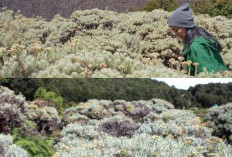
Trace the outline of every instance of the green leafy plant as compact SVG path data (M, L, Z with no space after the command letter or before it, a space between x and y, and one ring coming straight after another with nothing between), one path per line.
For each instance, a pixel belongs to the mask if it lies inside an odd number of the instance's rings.
M194 3L191 4L191 9L192 7L193 12L199 14L199 13L202 14L208 14L209 8L210 4L211 6L211 2L210 2L211 0L195 0Z
M149 12L155 9L162 9L166 11L171 11L175 10L178 6L177 0L152 0L150 1L139 9L134 9L131 11L149 11Z
M211 0L211 4L209 8L208 14L212 16L216 16L221 15L226 17L230 19L232 18L232 0Z
M51 138L45 137L41 137L33 135L27 135L24 137L20 136L19 134L19 130L18 128L14 128L13 132L13 136L14 144L15 144L21 147L28 152L28 157L51 157L55 152L55 150L53 148L53 141Z
M58 110L59 114L62 114L64 110L63 105L63 99L62 97L57 95L56 93L48 91L42 87L40 87L40 89L39 87L35 93L34 97L37 98L43 99L48 101L56 106L53 106Z
M8 82L8 80L4 78L0 78L0 85L2 85Z

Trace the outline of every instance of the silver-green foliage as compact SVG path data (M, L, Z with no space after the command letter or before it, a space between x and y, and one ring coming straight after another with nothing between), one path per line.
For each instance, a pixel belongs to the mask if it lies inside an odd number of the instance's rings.
M181 140L176 140L172 138L165 138L157 136L153 136L145 134L139 134L131 138L125 137L116 138L106 135L104 135L96 139L90 141L85 139L77 138L74 140L64 140L56 146L57 152L54 156L69 157L79 156L82 157L86 156L99 157L97 156L107 157L111 156L116 157L120 156L129 157L133 156L137 157L146 156L168 157L191 156L197 156L202 157L206 154L209 155L213 155L217 157L229 157L232 152L232 147L224 144L224 143L217 141L213 141L208 143L208 147L206 146L196 145L193 143L194 139L190 138L184 138Z
M27 103L24 104L25 109L23 113L27 118L27 119L36 123L38 127L39 126L40 126L40 130L38 130L39 132L44 133L50 133L58 128L58 125L61 123L60 118L57 111L54 107L44 106L42 107L37 104L36 105L36 100L35 102Z
M125 120L126 117L129 118L135 119L142 118L146 115L151 111L159 113L169 109L174 109L174 107L171 103L164 100L158 99L152 99L148 101L141 101L143 100L129 102L122 100L116 100L112 102L113 101L107 100L99 100L94 99L87 101L88 102L78 104L77 106L66 109L63 115L62 120L62 124L64 125L77 122L86 122L90 120L96 119L97 120L106 120L106 118L121 118ZM139 112L145 112L144 114Z
M217 107L211 107L208 111L205 119L214 130L213 134L220 137L226 138L229 141L227 142L232 142L232 104L230 103L226 104L228 105L224 105Z
M95 120L93 119L99 120L108 117L112 115L112 113L107 111L108 106L112 103L111 101L101 100L99 101L95 99L93 99L88 101L85 103L81 103L77 105L79 106L69 108L65 110L65 111L62 118L62 124L64 125L72 123L89 121L90 119Z
M142 124L138 130L135 132L138 134L143 133L147 133L153 135L157 135L167 137L165 136L170 136L170 135L177 138L180 137L186 137L193 136L196 138L210 138L212 130L208 129L208 128L201 125L199 117L195 116L194 114L189 111L173 109L171 110L167 110L159 114L150 113L144 118L146 122Z
M0 86L0 110L1 128L0 130L3 132L10 133L14 127L21 127L25 128L22 130L27 131L31 126L34 130L39 128L41 129L36 131L44 132L44 130L46 130L51 133L53 131L57 128L60 122L60 118L57 111L54 107L46 106L40 106L39 101L27 102L23 96L21 95L15 95L13 91L6 87ZM39 126L40 127L36 128L36 123L38 127Z
M0 156L9 157L27 157L27 152L23 149L22 148L17 146L13 144L13 138L9 135L0 134Z
M62 130L60 134L61 138L66 136L70 137L68 136L73 136L81 138L83 138L91 140L98 137L99 135L99 134L96 129L97 129L96 126L90 125L82 125L77 123L73 123L68 125Z
M13 91L6 87L0 86L0 117L1 121L0 126L0 132L7 133L11 133L13 127L18 127L22 126L22 121L24 117L22 113L23 109L24 109L23 105L25 102L25 98L21 95L15 95Z
M201 157L206 156L229 157L232 152L232 147L228 145L220 138L212 136L212 129L208 128L202 124L199 118L191 112L186 110L178 110L169 102L159 99L154 99L147 101L142 100L129 102L122 100L109 101L105 100L96 100L94 99L80 104L75 107L70 108L65 111L63 120L65 125L58 138L58 143L56 143L55 148L57 151L54 157L58 157L91 156L95 157L100 156L106 157L111 156L117 157L122 156L134 156L138 157L145 156L155 156L159 157L168 156L172 157L183 156L189 157L192 156L197 156ZM115 137L116 134L108 132L110 131L118 133L115 126L118 126L118 130L124 127L129 135L134 134L130 137L126 136L119 136ZM98 116L102 112L103 116L99 119L95 119L98 117L91 117L87 114L89 110Z
M171 13L160 10L155 10L149 13L143 12L136 12L124 14L103 10L93 9L91 10L77 11L72 14L69 19L64 18L58 15L48 22L41 18L28 19L20 14L7 10L0 13L0 32L3 37L0 40L0 76L5 77L81 77L85 78L92 77L120 77L188 77L184 72L180 72L181 64L178 57L182 56L181 52L183 47L179 40L174 37L174 34L167 25L167 20ZM197 25L201 26L218 38L223 47L221 54L227 66L231 69L231 49L232 21L220 16L212 18L206 15L198 15L194 17ZM204 72L197 77L231 77L232 73L224 74L211 74Z

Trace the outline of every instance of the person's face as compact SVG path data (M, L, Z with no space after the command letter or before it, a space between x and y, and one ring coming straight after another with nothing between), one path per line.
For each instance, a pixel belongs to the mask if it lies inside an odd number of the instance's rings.
M186 29L185 28L175 27L170 27L172 30L173 31L175 32L176 36L180 37L183 41L184 41L184 40L186 36Z

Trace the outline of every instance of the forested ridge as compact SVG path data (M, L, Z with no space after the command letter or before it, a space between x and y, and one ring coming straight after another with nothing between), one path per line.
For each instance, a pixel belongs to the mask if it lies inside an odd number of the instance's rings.
M158 98L166 100L174 104L175 108L188 108L199 107L208 108L215 104L222 105L232 101L232 83L222 84L224 83L212 83L205 85L198 85L194 87L191 87L187 90L180 90L174 87L175 86L169 87L166 83L150 79L5 79L5 81L2 80L0 84L7 86L13 90L17 93L21 92L28 100L34 100L34 96L37 89L41 87L47 90L55 93L59 96L63 97L65 103L72 102L76 103L85 102L90 99L107 100L115 100L119 99L128 101L139 100L148 100L154 98Z
M109 0L54 0L22 0L1 0L0 6L0 10L1 12L1 7L9 7L7 8L16 12L20 10L24 16L31 17L41 16L49 20L53 18L53 16L59 14L64 17L68 18L74 11L79 10L92 9L96 8L105 10L106 9L118 12L127 12L131 9L140 7L150 1L151 0L119 0L115 1ZM192 0L179 0L177 1L181 3L194 1Z
M51 20L55 15L59 14L64 17L68 18L74 11L79 10L92 9L96 8L104 10L111 10L117 12L127 12L136 9L142 10L149 11L160 8L165 10L172 11L182 4L187 2L191 4L194 12L204 14L209 14L213 16L223 15L231 18L231 0L126 0L128 1L122 0L113 1L111 0L55 0L57 1L49 0L0 0L0 12L3 6L7 8L16 12L19 10L24 16L31 17L41 16L47 20Z

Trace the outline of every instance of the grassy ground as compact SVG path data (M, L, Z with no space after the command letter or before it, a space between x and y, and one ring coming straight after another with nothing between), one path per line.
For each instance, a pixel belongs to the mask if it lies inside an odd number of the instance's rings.
M207 109L203 108L198 108L190 110L197 116L200 117L202 123L203 121L204 123L204 119L207 113Z

